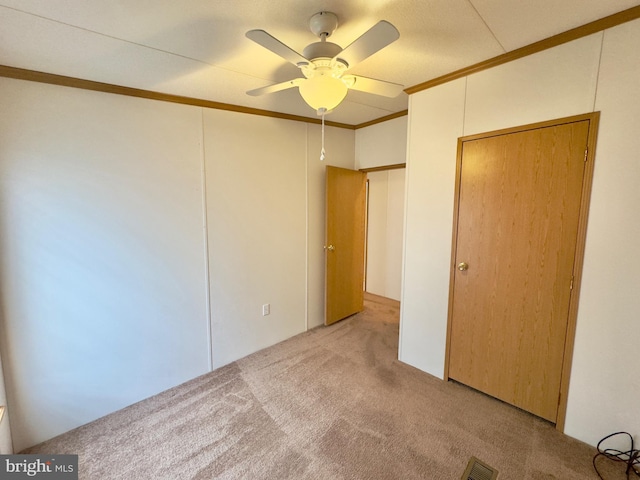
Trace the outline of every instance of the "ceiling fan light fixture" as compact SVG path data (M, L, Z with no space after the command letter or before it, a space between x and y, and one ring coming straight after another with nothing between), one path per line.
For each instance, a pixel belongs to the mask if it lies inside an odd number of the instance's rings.
M288 88L297 87L304 101L322 116L336 108L345 98L350 87L360 91L395 98L401 91L403 86L379 80L351 75L342 76L356 65L399 38L399 32L393 25L384 20L380 21L343 49L338 45L327 40L338 26L337 16L330 12L322 11L312 17L309 24L311 31L321 40L308 45L300 54L263 30L250 30L245 34L248 38L279 56L299 68L304 77L248 91L247 94L254 96L281 91Z
M330 75L321 75L315 77L309 78L300 84L299 89L300 94L307 104L317 111L321 109L325 109L325 111L331 111L341 103L347 95L348 89L343 81Z

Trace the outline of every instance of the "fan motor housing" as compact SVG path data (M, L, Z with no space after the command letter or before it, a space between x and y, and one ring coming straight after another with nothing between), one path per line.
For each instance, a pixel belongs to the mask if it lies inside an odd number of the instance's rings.
M323 41L313 43L304 48L303 52L303 56L309 60L313 60L317 58L332 58L339 54L343 50L340 46L334 43L330 42L321 42Z

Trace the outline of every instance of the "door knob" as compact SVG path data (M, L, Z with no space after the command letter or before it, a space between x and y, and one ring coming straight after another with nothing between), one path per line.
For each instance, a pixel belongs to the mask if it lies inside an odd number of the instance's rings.
M324 247L326 251L327 250L332 252L336 249L335 248L333 245L329 245Z
M458 264L457 267L459 271L466 271L469 267L468 263L462 262Z

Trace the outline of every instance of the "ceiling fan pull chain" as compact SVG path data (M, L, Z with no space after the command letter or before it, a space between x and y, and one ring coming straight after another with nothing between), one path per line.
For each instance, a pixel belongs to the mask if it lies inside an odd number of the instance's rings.
M321 139L322 137L321 144L321 148L320 161L323 161L325 158L324 137L325 139L325 122L324 124L326 109L322 108L318 110L320 110L322 115L322 125L321 132L322 130Z

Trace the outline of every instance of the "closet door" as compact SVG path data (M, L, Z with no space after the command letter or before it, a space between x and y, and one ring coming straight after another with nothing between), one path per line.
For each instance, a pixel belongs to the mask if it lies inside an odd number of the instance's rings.
M557 417L579 224L589 122L585 120L462 141L455 239L454 269L450 317L448 372L449 377L553 422Z

